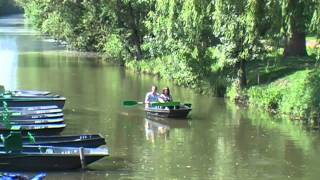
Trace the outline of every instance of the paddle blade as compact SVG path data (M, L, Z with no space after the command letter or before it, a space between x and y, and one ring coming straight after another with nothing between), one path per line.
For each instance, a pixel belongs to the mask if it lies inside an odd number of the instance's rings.
M132 106L140 104L143 104L143 102L139 102L130 100L129 101L125 101L123 102L123 106Z
M180 102L163 102L165 103L160 102L156 102L151 104L153 106L176 106L180 105Z
M133 106L138 104L137 101L124 101L123 104L125 106Z

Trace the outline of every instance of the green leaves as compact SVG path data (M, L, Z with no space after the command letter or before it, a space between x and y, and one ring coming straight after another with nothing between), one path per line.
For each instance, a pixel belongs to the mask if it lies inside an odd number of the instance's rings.
M251 105L256 105L270 110L274 110L279 112L290 116L294 118L310 118L319 117L320 99L320 94L319 96L320 88L320 74L319 70L309 70L299 71L283 79L281 79L267 86L262 86L254 87L250 88L247 92L249 99Z
M10 120L11 114L8 108L7 102L3 101L3 106L2 119L3 125L8 129L12 128L11 127Z

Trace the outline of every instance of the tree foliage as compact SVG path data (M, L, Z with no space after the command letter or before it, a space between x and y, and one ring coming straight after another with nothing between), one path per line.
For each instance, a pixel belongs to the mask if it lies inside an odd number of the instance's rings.
M279 48L284 48L284 55L288 56L295 55L306 55L305 42L307 33L319 34L320 17L319 0L187 0L57 0L17 0L24 9L29 20L42 31L60 40L65 41L70 47L90 51L99 51L139 69L143 69L148 72L154 72L162 77L176 80L180 85L195 86L206 81L217 83L216 77L227 80L232 79L237 79L239 89L244 88L248 81L247 74L256 70L247 68L248 63L258 63L264 60L270 51L277 53ZM153 69L156 62L158 69Z
M219 50L223 52L225 58L220 58L225 62L219 64L226 65L235 65L237 69L238 79L238 85L241 90L246 84L246 65L247 61L253 60L257 60L263 58L263 47L261 41L263 37L259 29L259 23L263 22L263 13L262 8L264 4L264 0L241 0L237 1L229 0L217 0L215 6L215 10L213 16L215 22L214 31L217 37L219 37L221 42L218 46Z

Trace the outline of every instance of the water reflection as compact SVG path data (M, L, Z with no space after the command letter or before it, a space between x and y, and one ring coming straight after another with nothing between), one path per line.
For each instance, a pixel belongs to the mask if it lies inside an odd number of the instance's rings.
M1 59L0 74L0 84L4 85L7 89L16 89L16 78L18 58L18 53L17 46L15 38L9 37L5 38L0 38L0 55Z
M165 141L169 140L170 136L170 131L171 129L180 128L190 128L190 122L187 120L180 120L160 118L153 118L147 117L149 118L145 118L145 125L144 123L146 139L147 140L153 143L154 143L156 138L160 138L165 140Z

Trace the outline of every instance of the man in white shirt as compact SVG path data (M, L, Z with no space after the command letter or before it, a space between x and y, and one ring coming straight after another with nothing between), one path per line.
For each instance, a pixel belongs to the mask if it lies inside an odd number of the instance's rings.
M159 100L159 96L160 96L158 92L157 94L157 86L153 85L151 89L151 92L149 92L146 94L145 101L146 107L149 107L150 103L154 102L158 102Z

